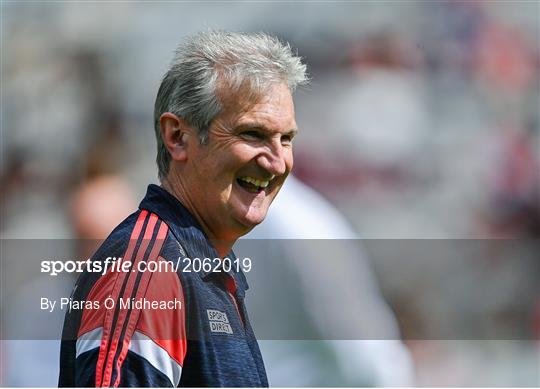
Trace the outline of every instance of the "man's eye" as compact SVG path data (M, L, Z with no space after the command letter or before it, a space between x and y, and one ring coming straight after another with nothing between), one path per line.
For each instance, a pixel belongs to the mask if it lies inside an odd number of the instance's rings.
M246 138L255 139L259 140L263 139L263 135L260 133L256 131L244 131L246 132L242 132L241 135Z
M285 145L286 144L291 144L292 142L293 137L290 135L283 135L281 138L281 143Z

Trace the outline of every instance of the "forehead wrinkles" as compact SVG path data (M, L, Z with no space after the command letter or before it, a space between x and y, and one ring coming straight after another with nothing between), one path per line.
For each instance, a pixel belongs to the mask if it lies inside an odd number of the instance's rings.
M249 88L240 90L233 94L229 94L223 93L223 108L221 117L225 118L232 123L242 119L244 115L249 122L249 118L256 120L264 118L269 119L272 121L277 120L272 126L280 127L279 123L292 115L292 121L294 121L294 108L292 104L292 97L288 88L285 84L281 84L277 83L269 86L261 93L251 93ZM288 92L284 94L282 88ZM297 124L293 123L293 127Z
M216 89L216 94L222 106L222 113L233 113L241 114L247 112L255 105L259 103L264 99L267 88L263 89L259 88L254 88L251 82L245 80L240 86L236 87L230 85L219 77Z

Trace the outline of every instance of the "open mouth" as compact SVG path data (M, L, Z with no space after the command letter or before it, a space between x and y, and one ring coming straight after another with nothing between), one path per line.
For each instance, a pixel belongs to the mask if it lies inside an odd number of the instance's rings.
M241 177L236 180L239 185L246 190L251 193L259 193L265 190L270 184L270 180L262 180L256 179L252 177Z

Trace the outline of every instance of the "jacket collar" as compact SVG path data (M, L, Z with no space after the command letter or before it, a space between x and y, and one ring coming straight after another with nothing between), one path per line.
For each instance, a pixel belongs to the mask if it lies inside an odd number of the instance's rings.
M139 209L145 209L158 215L169 227L172 233L181 244L186 252L186 256L192 259L197 258L203 259L208 258L213 259L219 257L216 250L210 243L202 228L196 219L184 206L179 200L163 188L154 184L150 184L147 189L147 193L139 205ZM243 296L245 291L249 288L247 281L243 273L232 271L228 273L235 281L239 295ZM203 280L216 273L202 271L197 273ZM232 261L237 258L232 249L227 256Z

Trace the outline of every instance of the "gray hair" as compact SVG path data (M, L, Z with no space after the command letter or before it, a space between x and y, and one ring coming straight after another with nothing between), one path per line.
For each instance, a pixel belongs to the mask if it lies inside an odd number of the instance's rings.
M163 180L167 175L171 158L161 136L160 125L160 118L163 113L170 112L181 117L190 125L197 128L201 144L206 143L211 122L222 110L217 90L224 86L234 94L243 86L247 86L250 92L259 95L267 88L276 83L286 82L292 94L297 86L307 83L306 65L301 62L301 58L293 54L289 44L281 42L276 38L263 33L250 34L219 31L206 31L189 37L179 46L169 69L163 78L156 98L154 112L154 125L158 148L157 160L159 179Z

